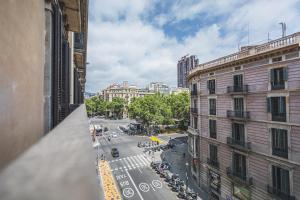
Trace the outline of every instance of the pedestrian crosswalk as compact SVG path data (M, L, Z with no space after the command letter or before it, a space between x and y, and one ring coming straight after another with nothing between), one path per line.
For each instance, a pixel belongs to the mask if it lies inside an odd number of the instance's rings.
M144 154L140 154L131 156L121 158L114 160L108 161L111 167L111 171L126 170L130 170L143 167L150 166L151 160ZM120 166L120 162L121 163L121 167L117 167L115 166Z

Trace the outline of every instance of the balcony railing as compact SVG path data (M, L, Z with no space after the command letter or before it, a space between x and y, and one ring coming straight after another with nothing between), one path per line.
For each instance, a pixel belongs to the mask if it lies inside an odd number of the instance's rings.
M190 92L191 96L197 96L197 90L193 90Z
M267 185L267 189L268 193L269 193L275 196L281 198L279 199L290 200L294 200L296 199L295 196L291 196L290 194L284 192L277 188L275 188L269 185Z
M280 149L273 147L272 150L272 154L277 156L282 157L287 159L288 157L288 152L286 148L286 150L282 149Z
M1 199L28 199L32 200L49 199L57 200L60 199L68 200L95 199L104 199L103 194L100 194L97 181L96 164L96 153L92 146L91 135L88 126L88 121L85 106L83 105L76 109L64 120L38 142L27 150L23 154L4 169L0 174L0 195Z
M250 112L248 111L237 111L227 110L227 116L228 118L241 119L246 120L250 118Z
M212 166L216 168L219 168L219 162L215 159L213 159L207 158L207 164Z
M198 108L193 107L195 108L190 108L190 112L193 114L198 114Z
M227 144L233 147L243 150L249 151L251 148L251 142L247 142L234 139L235 138L227 137Z
M220 65L228 63L235 61L258 54L272 50L295 44L298 44L300 41L300 32L299 32L272 41L259 45L250 46L242 48L239 52L222 57L205 63L199 65L193 69L189 71L188 76L190 76L198 71L203 70Z
M216 109L209 109L209 115L216 115Z
M284 81L283 83L277 84L271 84L271 89L274 90L280 90L285 89L285 86Z
M228 86L227 89L227 93L231 94L232 93L242 93L244 94L248 92L248 85L244 85L240 86Z
M286 113L272 113L272 121L286 122Z
M247 186L253 185L253 181L252 177L248 177L240 173L233 170L229 167L227 167L226 170L227 176L233 180L234 181L238 182Z

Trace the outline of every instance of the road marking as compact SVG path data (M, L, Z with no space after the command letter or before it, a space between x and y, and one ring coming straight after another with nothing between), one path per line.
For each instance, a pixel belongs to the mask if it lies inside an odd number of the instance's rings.
M130 198L134 196L134 192L132 188L127 188L123 189L123 194L126 198Z
M133 180L131 176L127 170L126 171L126 172L131 181L139 196L141 200L144 200L136 185Z
M141 167L144 166L144 162L143 164L140 159L136 156L133 156L133 159L137 160L136 161Z
M141 162L139 163L143 163L140 165L147 166L147 162L146 164L145 162L139 154L136 158L137 159Z
M155 191L156 191L152 185L150 183L150 185L154 192Z
M126 158L123 159L124 163L126 163L127 166L130 170L131 168L131 167L129 163Z
M151 163L146 159L144 159L146 158L142 155L139 155L141 160L143 160L145 164L145 166L147 166Z
M132 161L133 165L135 165L136 167L140 167L139 166L136 162L132 157L131 155L128 159Z
M154 180L153 179L152 184L155 188L162 188L162 182L158 180Z
M139 185L139 189L144 192L148 192L150 190L150 186L146 183L140 183Z
M132 161L128 158L130 157L125 158L128 160L134 170L136 168Z

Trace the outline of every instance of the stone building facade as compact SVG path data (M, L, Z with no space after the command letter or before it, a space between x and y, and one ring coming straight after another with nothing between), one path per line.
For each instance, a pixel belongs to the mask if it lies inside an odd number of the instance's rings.
M276 199L289 200L300 199L300 60L299 53L300 32L259 45L244 47L237 53L202 64L190 71L188 77L191 93L191 124L188 130L189 135L188 140L191 159L191 171L199 186L209 192L211 199L240 199L245 200Z

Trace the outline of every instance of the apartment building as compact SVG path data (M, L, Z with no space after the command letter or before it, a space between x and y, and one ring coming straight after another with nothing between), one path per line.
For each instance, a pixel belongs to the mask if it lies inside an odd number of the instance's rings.
M165 95L169 95L170 93L170 87L166 84L162 82L151 82L148 87L148 89L150 92L163 94Z
M1 169L35 143L43 136L65 119L79 104L83 103L83 95L85 88L87 32L88 16L88 0L68 1L70 0L29 0L27 1L2 1L0 8L0 22L1 26L0 35L1 54L0 59L1 70L0 77L0 101L1 105L0 114L0 169Z
M191 172L200 187L208 191L212 199L238 199L245 200L252 199L257 200L276 199L289 200L300 199L300 61L299 52L300 32L259 45L243 47L239 52L199 65L188 73L188 77L191 93L191 123L188 130L189 134L188 140L191 159Z
M187 77L189 71L196 67L198 64L198 60L195 55L185 55L178 61L177 66L177 87L184 88L188 88L188 82L186 77Z

